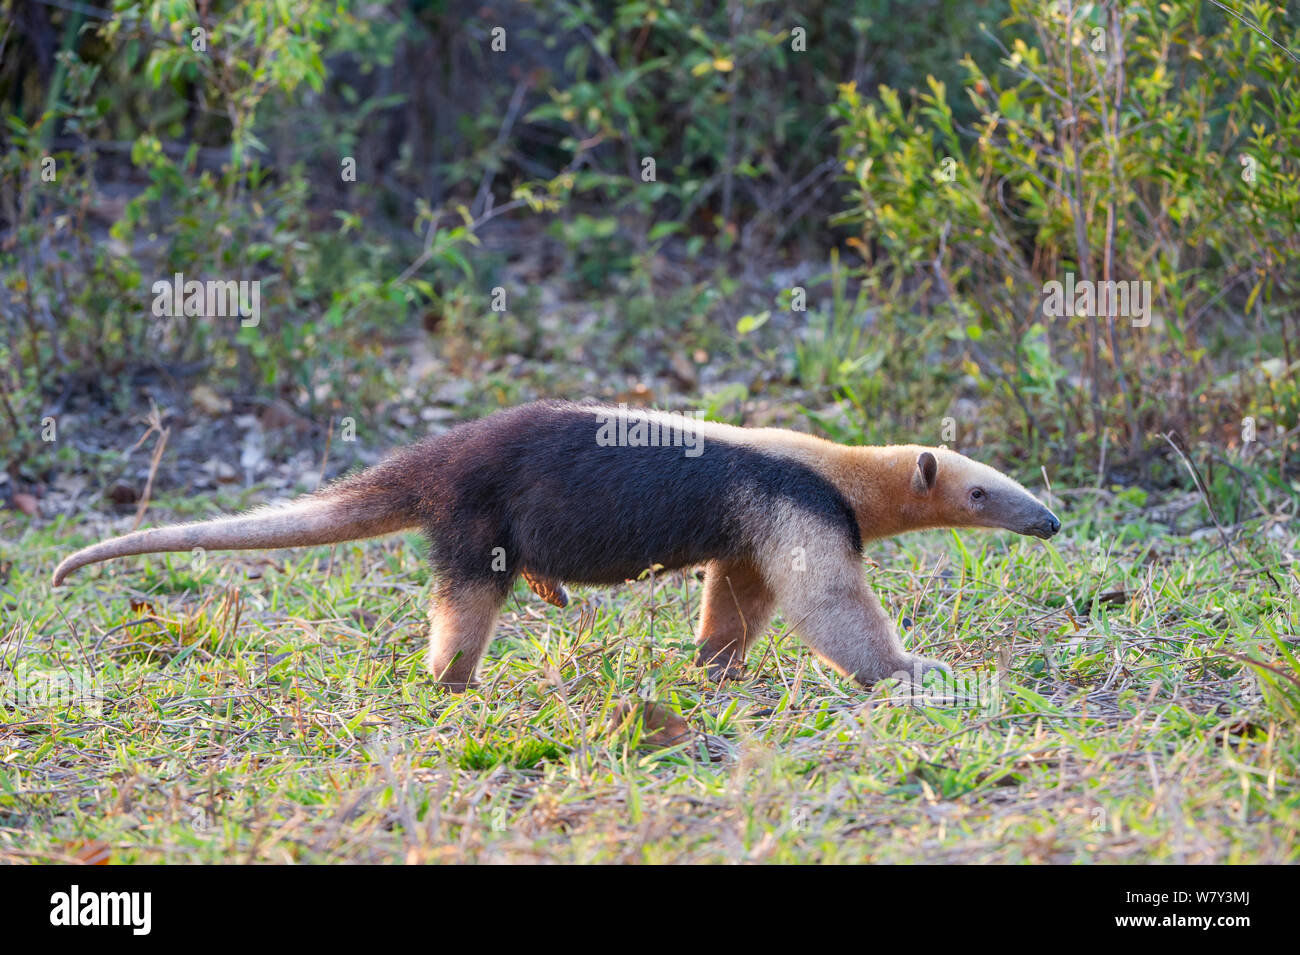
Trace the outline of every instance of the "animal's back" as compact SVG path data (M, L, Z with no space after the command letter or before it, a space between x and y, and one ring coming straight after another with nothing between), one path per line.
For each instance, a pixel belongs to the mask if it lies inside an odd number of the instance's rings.
M783 501L811 512L850 537L857 536L849 506L835 487L802 462L727 440L729 429L710 428L708 434L683 437L661 428L655 444L610 443L599 436L618 436L617 409L560 402L541 402L502 412L436 439L436 450L428 462L431 535L436 549L467 572L491 566L492 554L483 552L485 543L503 547L512 564L572 582L612 583L636 576L655 563L670 569L749 552L766 532L775 505ZM658 416L660 425L689 427L692 419Z

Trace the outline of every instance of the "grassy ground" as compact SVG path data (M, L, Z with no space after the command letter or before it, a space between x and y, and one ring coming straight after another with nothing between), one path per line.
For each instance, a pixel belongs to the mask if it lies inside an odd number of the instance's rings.
M745 680L714 688L690 662L691 627L701 584L680 573L611 591L578 591L569 610L552 609L520 588L486 661L482 688L458 698L437 691L422 668L423 606L430 581L415 538L266 555L152 556L84 570L56 593L47 582L57 557L99 533L87 526L28 527L4 553L0 653L12 672L0 702L0 861L226 862L561 861L717 862L1295 862L1300 855L1300 755L1294 682L1242 664L1251 655L1291 675L1300 603L1294 524L1258 522L1244 529L1230 553L1213 533L1174 537L1120 497L1090 491L1059 502L1066 529L1052 543L981 533L915 535L872 549L871 576L907 631L904 642L973 678L950 700L936 683L919 706L900 700L897 687L863 691L835 676L788 634L760 644ZM641 710L611 729L622 699L662 700L683 716L691 731L667 749L646 744Z

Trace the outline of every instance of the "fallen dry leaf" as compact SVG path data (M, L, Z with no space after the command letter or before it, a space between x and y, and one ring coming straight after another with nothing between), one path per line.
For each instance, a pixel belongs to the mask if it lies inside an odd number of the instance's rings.
M89 865L108 865L111 860L111 847L107 843L96 841L80 841L67 844L68 854L74 859L76 864Z
M689 739L693 732L688 723L667 704L655 701L620 699L615 706L611 721L611 730L617 731L625 728L640 714L644 729L642 742L655 748L676 745Z

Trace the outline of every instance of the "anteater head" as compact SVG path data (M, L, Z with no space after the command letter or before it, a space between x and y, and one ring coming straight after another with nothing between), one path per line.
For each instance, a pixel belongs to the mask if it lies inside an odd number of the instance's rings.
M929 449L917 448L908 492L915 510L928 526L975 527L999 528L1048 540L1059 531L1061 524L1056 515L1013 479L992 468L945 448Z

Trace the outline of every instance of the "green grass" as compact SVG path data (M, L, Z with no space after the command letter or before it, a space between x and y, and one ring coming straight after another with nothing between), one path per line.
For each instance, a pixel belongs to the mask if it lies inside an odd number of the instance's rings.
M680 573L610 591L578 590L569 610L550 608L519 588L484 665L482 688L459 697L440 692L423 669L423 614L430 581L415 538L273 554L214 554L198 569L183 555L140 557L82 571L56 593L47 581L57 557L89 539L74 526L24 530L1 556L11 563L0 597L4 666L45 679L46 696L0 693L0 861L47 861L106 854L113 862L565 861L648 862L1297 862L1300 818L1294 652L1300 605L1294 526L1243 527L1230 555L1215 536L1164 537L1122 500L1103 493L1074 496L1062 511L1067 529L1052 543L979 532L915 535L871 549L871 574L890 609L913 622L904 642L971 675L1004 672L996 692L975 705L908 705L892 687L864 691L837 677L788 635L761 643L746 680L715 688L690 661L691 628L701 584ZM666 700L696 733L668 750L642 744L640 723L610 728L619 698ZM69 675L89 678L99 701L51 699ZM1278 668L1261 687L1241 657L1254 657Z

